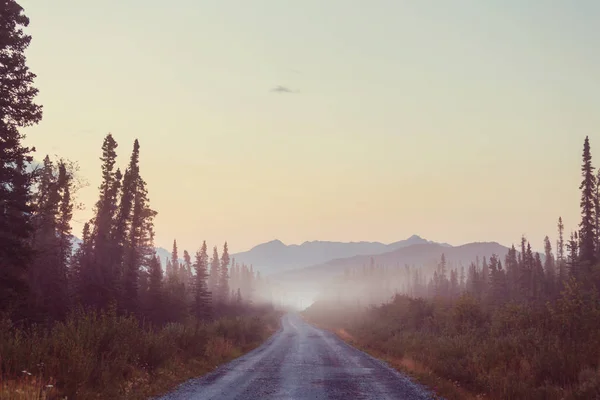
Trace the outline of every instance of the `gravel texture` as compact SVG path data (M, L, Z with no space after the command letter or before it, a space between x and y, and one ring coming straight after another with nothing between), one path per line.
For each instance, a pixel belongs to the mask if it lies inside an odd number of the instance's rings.
M160 400L197 400L220 399L228 400L289 399L307 400L336 399L371 399L375 400L398 399L414 400L435 398L429 391L391 368L384 363L347 344L333 334L317 328L303 321L297 314L287 314L282 319L282 328L260 347L200 378L193 379L181 385L172 392L157 399Z

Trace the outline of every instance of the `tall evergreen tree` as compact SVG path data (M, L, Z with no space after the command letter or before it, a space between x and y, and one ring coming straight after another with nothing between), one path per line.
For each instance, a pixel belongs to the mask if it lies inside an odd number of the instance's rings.
M204 320L210 318L211 312L211 294L208 289L207 281L208 275L208 259L206 242L204 241L200 250L196 253L194 267L195 271L194 296L194 312L197 317Z
M59 193L59 204L58 211L57 230L59 241L59 251L60 263L65 267L69 265L72 251L72 233L71 222L73 215L73 209L74 207L71 196L72 192L71 190L73 178L67 170L65 162L61 160L58 167L57 189Z
M150 260L149 269L148 300L147 302L148 306L148 312L153 322L158 323L163 320L163 307L164 303L163 282L163 273L160 260L158 256L154 255Z
M582 181L580 186L581 192L581 200L580 204L582 217L580 225L580 233L579 237L580 243L579 257L581 262L588 266L594 263L596 259L596 237L597 229L596 224L595 207L596 201L595 197L596 191L596 178L592 164L592 158L590 148L589 139L587 136L584 143L582 170Z
M227 242L225 242L223 252L221 258L221 263L219 273L219 281L218 285L219 297L219 301L222 303L227 303L230 293L229 288L229 276L228 269L230 258L228 252L228 247Z
M25 168L33 161L30 153L33 149L23 146L24 135L18 129L39 123L42 118L42 107L33 102L39 91L32 85L36 75L31 72L26 64L25 52L31 41L31 36L25 34L23 29L29 25L29 19L23 12L23 8L14 0L0 1L0 231L0 311L14 311L26 306L28 296L28 267L31 261L31 233L32 233L30 200L31 196L32 174Z
M34 260L31 267L29 280L32 290L32 299L35 310L44 315L53 319L62 318L66 312L68 304L67 279L67 257L64 251L62 242L64 233L59 232L59 217L61 205L61 192L58 185L64 185L66 171L62 167L58 170L47 155L39 175L39 183L34 197L33 218L35 231L32 242L34 250ZM67 225L71 222L67 220ZM71 229L67 227L67 231Z
M129 279L126 275L128 274L127 270L130 263L131 252L129 239L131 228L133 210L137 187L137 182L139 175L139 144L137 140L134 143L134 147L131 155L129 164L125 171L122 182L120 199L117 212L115 218L113 233L117 253L115 257L117 260L120 277L124 283L124 296L127 296L131 288L125 288L125 286L133 282L125 282ZM124 302L123 298L120 302Z
M188 251L184 249L183 259L184 261L182 267L182 273L186 287L187 288L191 287L192 271L192 264L191 257Z
M557 252L557 261L565 260L564 259L564 223L563 225L562 217L559 217L558 224L558 231Z
M69 278L70 292L72 303L76 304L83 303L86 296L85 290L87 289L85 282L87 277L85 275L91 270L92 244L90 225L87 221L83 227L81 244L80 244L71 260L69 272Z
M174 239L171 256L171 265L173 274L176 275L179 279L180 273L179 260L177 243Z
M558 279L561 284L567 280L567 273L565 253L564 230L564 225L561 217L559 217L558 224L558 229L557 252L556 262L558 269Z
M220 273L219 268L220 270L220 264L217 247L214 245L213 251L213 255L211 261L209 277L208 282L210 292L211 291L214 300L218 300L218 286Z
M134 144L134 148L130 170L137 169L136 174L131 173L135 178L133 188L133 208L131 214L131 223L130 223L128 240L125 247L126 251L124 259L124 273L125 305L128 310L133 311L137 309L139 282L138 284L140 270L144 267L149 267L154 257L154 233L153 220L157 213L149 207L149 200L144 180L141 178L137 164L139 157L139 144L136 138Z
M545 253L544 268L546 279L546 290L548 294L554 295L556 288L556 266L553 254L552 249L551 243L547 235L544 240L545 248Z
M117 209L117 196L119 192L122 177L119 170L115 170L117 143L109 133L105 138L102 147L102 167L102 179L100 187L100 197L96 204L91 237L93 245L93 253L88 271L83 275L86 295L85 302L92 306L100 308L106 307L112 302L116 301L120 292L118 283L119 273L119 264L117 248L114 238L114 222Z

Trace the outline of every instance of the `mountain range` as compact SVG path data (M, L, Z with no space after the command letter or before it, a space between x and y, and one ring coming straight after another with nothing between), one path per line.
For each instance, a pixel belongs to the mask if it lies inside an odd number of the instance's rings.
M237 263L251 265L264 276L268 275L279 281L310 281L327 279L343 273L347 268L361 267L370 263L372 258L376 265L397 266L412 265L416 266L433 265L438 262L443 252L450 265L462 265L466 267L477 258L490 257L495 253L502 261L509 248L494 242L479 242L456 246L426 240L416 234L406 239L387 244L379 242L352 242L308 241L299 245L295 244L287 245L279 240L274 240L260 244L247 251L231 254ZM171 255L171 251L157 246L156 251L164 266ZM75 247L81 242L78 238L74 238Z
M372 255L358 255L351 257L334 259L324 263L303 268L276 273L273 277L278 280L298 283L323 281L342 274L348 269L357 268L370 264L372 259L375 265L394 267L407 265L419 267L437 265L444 254L449 266L454 268L462 265L466 268L478 258L482 260L485 256L488 260L493 254L503 260L510 249L495 242L478 242L457 246L449 246L437 243L420 243L403 247L384 253Z
M293 244L287 245L279 240L275 240L258 245L247 251L231 255L237 262L252 265L263 274L279 273L324 263L332 260L358 256L378 255L410 246L428 244L435 244L434 242L424 239L417 235L413 235L407 239L387 244L376 242L346 242L318 241L308 241L299 245ZM444 248L452 247L448 243L437 244Z

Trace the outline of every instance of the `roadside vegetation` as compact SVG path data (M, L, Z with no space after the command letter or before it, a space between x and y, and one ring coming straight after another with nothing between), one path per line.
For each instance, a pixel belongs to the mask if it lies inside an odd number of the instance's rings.
M267 295L269 284L250 266L237 264L230 258L227 242L220 251L200 240L196 252L180 251L175 240L171 256L161 260L155 250L154 220L157 214L150 205L149 189L143 177L140 162L141 145L137 138L133 143L130 158L119 167L117 140L110 134L106 135L99 152L101 180L92 218L84 224L79 241L75 238L72 228L73 213L82 206L77 200L77 191L87 183L79 176L77 163L60 158L33 158L34 149L24 146L22 129L39 123L43 116L42 106L36 103L35 74L27 67L25 52L32 39L26 32L29 20L16 0L0 1L0 220L0 399L140 399L165 390L186 379L210 371L216 366L258 345L276 329L278 318ZM174 189L173 196L181 196L180 191Z
M598 179L593 169L589 139L585 139L583 155L581 193L582 219L578 230L565 241L563 222L559 218L556 256L553 251L550 240L546 237L543 254L533 252L529 243L523 237L519 251L513 246L502 260L495 255L489 259L476 260L466 268L459 265L450 266L443 255L436 268L368 266L348 272L340 282L336 282L327 297L316 302L303 314L311 321L337 332L339 336L411 374L450 399L461 399L483 395L488 399L600 399L600 263L600 200ZM372 301L372 296L390 291L397 293L387 302Z
M258 346L278 328L279 314L273 310L265 309L244 310L243 314L227 316L211 322L202 322L194 318L181 322L175 322L156 327L142 324L136 317L118 315L115 310L96 312L75 312L64 321L58 322L49 328L33 326L26 329L15 329L7 319L0 324L0 350L3 377L0 381L0 399L144 399L171 390L176 384L211 371L222 363L229 361Z

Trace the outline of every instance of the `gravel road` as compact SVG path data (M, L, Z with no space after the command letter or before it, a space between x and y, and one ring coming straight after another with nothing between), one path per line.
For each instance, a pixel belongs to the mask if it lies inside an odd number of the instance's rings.
M319 329L303 321L297 314L287 314L282 319L282 328L260 347L200 378L193 379L181 385L174 391L159 398L159 400L183 400L234 399L238 400L279 399L317 400L326 399L370 399L374 400L399 399L433 399L432 394L382 362L348 345L331 333Z

